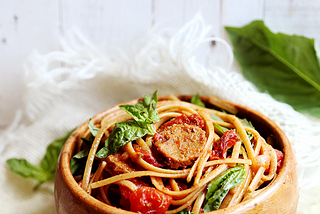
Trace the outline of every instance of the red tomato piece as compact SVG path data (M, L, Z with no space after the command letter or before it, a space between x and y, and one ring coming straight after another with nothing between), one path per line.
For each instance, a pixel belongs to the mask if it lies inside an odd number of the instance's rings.
M277 159L277 171L281 168L283 163L284 155L280 150L274 149L276 153Z
M185 124L198 126L199 128L203 128L204 124L204 121L200 115L196 114L190 115L189 116L182 114L184 115L179 116L172 120L165 123L161 126L160 127L158 131L160 132L160 131L164 130L165 127L172 126L174 124Z
M152 187L140 187L129 195L130 205L130 211L141 213L152 214L150 213L160 214L165 213L168 209L171 203L172 199L172 197L163 193Z
M212 150L212 153L210 157L210 160L220 159L221 158L225 159L227 154L228 149L230 148L237 143L240 139L238 135L235 130L228 130L223 134L216 144L214 150Z
M155 133L153 137L154 140L157 141L161 140L163 137L161 134L157 133Z

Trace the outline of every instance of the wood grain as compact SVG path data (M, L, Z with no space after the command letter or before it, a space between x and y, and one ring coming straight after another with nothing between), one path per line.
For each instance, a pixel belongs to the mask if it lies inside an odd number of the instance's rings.
M78 29L87 39L111 56L115 53L113 47L117 47L129 53L133 49L132 44L137 44L151 26L157 25L167 29L169 34L174 32L195 16L198 11L202 14L205 23L212 26L209 35L221 37L228 41L224 26L242 26L256 19L262 19L271 30L284 33L304 35L311 38L319 39L320 11L320 1L286 0L279 1L275 0L201 0L197 1L187 0L141 0L137 1L119 0L115 1L109 0L95 0L91 1L81 0L44 0L40 1L34 0L27 1L17 0L2 1L0 12L0 117L0 127L8 124L12 121L15 111L22 105L24 62L35 49L42 54L60 49L59 37L64 37L74 28ZM225 66L225 49L220 43L213 46L210 42L200 47L195 54L199 62L211 66L216 65ZM236 65L235 69L239 69Z

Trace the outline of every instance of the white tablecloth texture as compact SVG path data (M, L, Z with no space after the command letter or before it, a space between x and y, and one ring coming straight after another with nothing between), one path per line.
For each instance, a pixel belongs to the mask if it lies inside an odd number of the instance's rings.
M320 160L318 153L320 149L320 122L294 111L290 106L276 101L267 94L261 93L237 71L224 67L202 63L194 55L202 42L212 40L226 44L218 38L208 38L208 30L210 26L206 25L199 14L183 27L170 35L163 29L159 28L150 29L145 36L135 43L135 49L130 53L123 53L119 50L114 50L117 56L110 56L104 51L93 45L78 32L73 31L61 41L62 50L41 55L36 53L32 54L26 62L25 71L25 87L23 104L16 114L15 119L7 129L1 132L0 139L0 158L1 164L0 189L1 213L56 213L54 204L53 183L44 184L37 191L33 191L33 186L37 183L31 179L24 179L10 171L5 161L10 158L24 158L37 166L45 153L46 146L55 139L63 136L69 131L101 111L118 103L140 97L147 93L151 95L158 88L160 94L191 94L212 95L250 107L261 112L272 120L285 132L292 144L296 156L300 185L300 198L298 213L318 213L320 196L319 192ZM232 59L230 49L227 45L218 58L224 58L227 65Z

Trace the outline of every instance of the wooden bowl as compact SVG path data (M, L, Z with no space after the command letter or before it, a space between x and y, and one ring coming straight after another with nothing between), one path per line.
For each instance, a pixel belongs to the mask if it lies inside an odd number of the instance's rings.
M296 164L292 148L287 138L281 129L272 121L260 113L249 108L229 102L223 101L224 105L238 112L238 117L246 118L253 123L253 124L263 137L272 135L275 140L275 147L283 151L284 155L283 165L277 177L266 187L258 194L250 199L240 203L235 206L211 212L209 214L236 213L238 214L243 213L279 214L288 213L295 213L296 211L299 197ZM70 161L74 153L75 145L79 136L84 133L87 127L87 121L73 132L65 144L61 152L57 166L55 180L55 189L54 187L56 208L58 214L69 213L74 213L78 214L87 213L94 213L127 214L132 212L122 210L101 202L88 194L79 186L73 177L70 170ZM104 116L118 109L118 105L105 110L91 119L99 122ZM201 97L206 106L210 107L209 97ZM190 101L191 96L178 96L181 100ZM159 100L168 99L168 96L159 96ZM137 99L125 103L135 104ZM218 106L221 100L216 99Z

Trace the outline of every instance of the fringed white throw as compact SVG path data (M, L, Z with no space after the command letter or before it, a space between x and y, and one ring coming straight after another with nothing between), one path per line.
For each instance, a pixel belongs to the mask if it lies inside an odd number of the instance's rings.
M45 153L46 146L55 139L63 136L69 131L99 112L118 103L149 94L159 88L159 94L194 94L198 92L202 95L212 95L244 105L259 111L271 119L285 132L292 144L297 159L301 191L298 213L319 213L320 207L320 122L300 114L287 105L276 101L267 94L259 93L255 87L242 76L239 72L231 71L227 68L208 66L198 62L194 56L196 49L204 42L213 41L220 42L225 45L226 51L222 57L231 65L233 58L231 49L223 39L207 37L210 27L206 25L200 15L198 15L173 35L169 37L163 31L154 28L149 31L139 49L129 56L119 51L119 57L114 60L89 42L78 33L73 33L70 38L62 41L62 51L52 52L45 55L33 54L26 65L25 70L25 83L24 104L16 114L15 120L0 136L1 170L0 183L1 193L1 213L56 213L54 204L53 183L44 184L35 193L32 189L36 183L32 180L22 178L12 173L6 165L6 160L13 157L18 158L24 158L37 165Z

